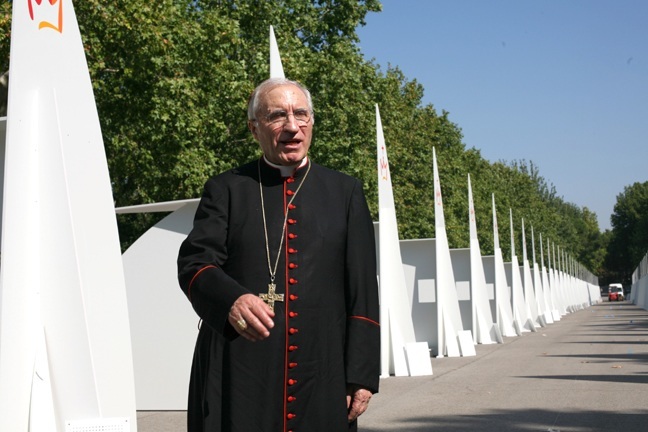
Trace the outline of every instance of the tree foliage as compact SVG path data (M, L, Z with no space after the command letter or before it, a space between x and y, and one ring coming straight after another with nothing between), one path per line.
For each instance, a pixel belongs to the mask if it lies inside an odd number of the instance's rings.
M609 244L607 259L607 268L611 269L610 278L615 278L626 284L631 283L631 274L648 250L648 182L638 182L625 187L623 192L619 194L611 217L612 229Z
M605 246L593 213L562 200L533 164L522 161L489 163L475 148L465 148L460 127L452 122L448 112L438 113L432 105L422 105L423 87L394 67L383 68L361 55L356 29L363 24L367 13L381 10L378 0L162 0L151 2L84 0L75 4L100 117L116 205L120 206L198 197L208 176L259 156L259 150L246 127L246 99L256 84L268 77L268 28L273 24L287 77L303 82L313 93L316 120L311 155L317 162L362 179L373 217L377 218L377 196L375 106L380 108L389 157L401 238L435 237L432 167L432 150L437 154L449 242L452 247L469 246L467 176L471 176L482 253L493 252L492 197L494 193L498 215L500 242L505 254L510 254L509 208L514 216L516 250L521 250L520 222L524 218L529 249L531 226L536 234L536 253L540 254L539 236L566 249L591 270L601 270ZM119 218L121 240L125 248L156 220L154 215L127 215ZM0 60L5 71L9 63L10 3L0 5Z

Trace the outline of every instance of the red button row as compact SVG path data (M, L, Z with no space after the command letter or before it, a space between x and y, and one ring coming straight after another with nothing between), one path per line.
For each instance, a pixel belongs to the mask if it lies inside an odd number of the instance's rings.
M298 328L292 327L288 330L291 335L298 333ZM294 413L287 413L287 419L292 420L298 416ZM291 262L287 265L291 269L295 269L299 267L296 263ZM298 349L298 345L289 345L288 350L292 352ZM297 223L296 219L291 218L287 220L288 225L293 225ZM297 362L288 362L288 368L292 369L297 366ZM288 233L288 239L296 239L299 235L292 233ZM299 250L292 248L288 248L288 254L296 254ZM297 384L297 380L293 379L289 379L287 383L290 386ZM290 311L289 314L290 318L294 318L298 316L298 312ZM291 395L287 397L287 402L294 402L297 398ZM290 278L288 282L292 285L297 284L298 280L294 278ZM298 299L298 295L291 294L289 298L292 302ZM288 206L288 210L293 210L297 208L297 206L291 203ZM292 196L296 193L291 190L287 190L286 193L288 196ZM295 178L291 177L287 179L288 184L295 182ZM289 430L288 432L293 432L293 430Z

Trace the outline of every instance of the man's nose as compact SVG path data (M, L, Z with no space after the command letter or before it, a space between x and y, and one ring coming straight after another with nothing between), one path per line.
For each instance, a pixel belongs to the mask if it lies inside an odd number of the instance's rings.
M287 130L291 131L295 131L299 130L299 125L293 113L288 113L286 118L286 122L283 127Z

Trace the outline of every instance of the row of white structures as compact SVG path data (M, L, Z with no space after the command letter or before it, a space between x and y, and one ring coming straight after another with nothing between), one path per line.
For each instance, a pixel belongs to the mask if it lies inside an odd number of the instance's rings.
M581 269L563 252L547 244L538 264L533 233L531 259L527 258L524 227L521 231L523 246L521 264L514 254L511 262L504 263L499 246L491 256L482 256L475 241L467 249L448 249L444 228L437 227L437 239L398 240L388 228L392 223L382 207L380 223L375 223L379 267L383 369L383 376L432 374L430 355L441 357L475 355L475 343L501 343L504 337L515 337L559 321L561 317L600 301L600 291L595 278ZM197 199L156 205L118 209L119 213L142 211L173 211L134 243L123 255L131 331L138 410L184 410L190 366L198 319L176 283L175 264L178 247L191 228ZM511 233L514 226L510 217ZM495 227L496 247L498 233Z
M197 200L126 209L120 211L169 211L169 215L140 238L121 256L104 146L83 47L71 0L60 0L55 14L43 16L49 6L13 2L8 116L6 120L6 150L2 145L2 225L0 281L0 430L23 432L77 430L137 431L136 410L185 410L192 353L199 321L176 282L176 258L179 245L190 230ZM578 266L562 251L547 244L547 261L527 258L525 245L520 264L514 254L511 263L504 263L497 241L493 257L482 257L478 246L472 201L470 207L471 248L450 251L446 235L437 165L434 159L436 239L399 241L386 149L377 111L378 170L380 198L380 222L377 228L381 311L383 376L431 373L430 349L434 356L474 355L474 343L491 343L548 325L567 313L586 307L601 298L592 278L576 277ZM283 74L275 42L271 73ZM49 64L48 73L42 74L42 64Z
M438 357L475 355L475 343L501 343L504 337L515 337L560 320L561 316L600 301L600 291L596 279L552 243L547 242L545 255L541 235L539 250L531 228L531 259L528 259L524 221L521 221L522 259L519 263L514 248L513 214L509 211L512 262L504 263L499 245L496 212L493 199L494 256L482 256L478 241L470 178L468 182L469 207L466 228L470 230L470 249L450 249L447 239L436 155L433 164L436 239L399 240L387 151L379 110L376 106L377 167L379 194L379 223L375 223L381 307L382 377L432 374L430 354ZM191 228L198 199L118 209L118 213L164 211L172 212L131 246L124 254L124 267L127 289L137 393L138 410L181 409L185 406L185 393L198 320L176 283L175 262L179 245ZM270 33L271 77L284 77L272 29ZM540 262L536 258L536 250L540 251Z

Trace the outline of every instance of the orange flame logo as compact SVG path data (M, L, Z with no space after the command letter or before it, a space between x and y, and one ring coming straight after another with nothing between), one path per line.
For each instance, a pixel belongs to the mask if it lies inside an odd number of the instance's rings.
M38 20L39 22L39 29L49 28L62 33L63 27L63 0L45 0L46 5L42 6L43 0L28 0L28 5L29 13L31 20ZM50 7L46 7L48 2ZM38 19L37 19L36 14L38 14Z

